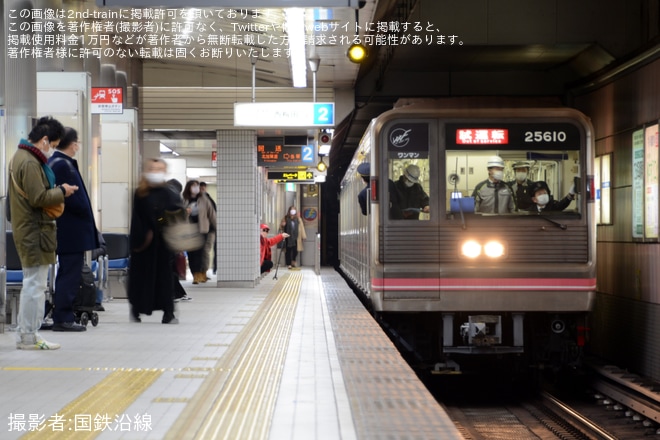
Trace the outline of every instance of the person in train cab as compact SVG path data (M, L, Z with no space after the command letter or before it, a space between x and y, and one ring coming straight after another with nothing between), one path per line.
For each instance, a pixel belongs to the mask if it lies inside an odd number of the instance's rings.
M361 190L358 194L358 202L360 206L363 215L367 215L368 207L368 202L367 195L369 187L370 171L370 165L368 162L364 162L357 167L357 172L366 184L367 186Z
M191 180L186 183L183 192L183 197L184 205L188 211L190 221L198 225L199 231L204 237L206 243L207 237L215 226L216 218L216 212L209 198L200 193L200 188L199 181L195 180ZM188 264L193 276L193 284L205 283L209 280L207 273L209 260L207 247L205 246L200 249L192 251L188 251ZM203 258L206 253L207 259ZM214 228L212 233L215 235Z
M420 169L417 165L411 164L404 169L404 172L394 184L398 195L398 208L401 213L402 218L407 219L415 220L419 219L420 212L429 213L429 197L420 184Z
M181 199L166 182L167 163L161 159L146 159L144 170L133 197L129 241L131 251L128 287L128 297L130 304L130 317L133 322L141 322L140 314L150 315L156 310L163 310L162 324L179 324L174 314L174 289L172 271L173 253L166 244L163 235L163 221L166 211L177 211L184 208Z
M513 212L515 208L514 198L511 188L503 181L504 173L504 162L502 158L498 156L491 156L487 161L488 178L476 185L472 195L475 201L475 212L500 214Z
M288 269L296 266L296 261L298 254L298 252L303 250L303 242L306 238L306 234L304 226L296 208L295 205L291 205L288 210L280 225L280 231L288 234L285 243L285 259Z
M278 234L271 238L268 238L268 234L270 230L269 226L266 224L260 224L260 268L261 274L269 271L273 267L271 247L281 242L290 235L284 232Z
M540 213L546 211L562 211L569 206L571 202L575 199L575 191L572 185L568 195L558 201L553 198L546 182L542 181L538 181L533 184L531 188L531 192L533 205L527 210Z
M55 263L57 238L56 223L45 208L60 205L77 190L77 186L66 183L56 186L55 176L52 170L47 164L47 158L63 136L64 128L60 122L50 117L41 117L31 130L27 139L21 139L9 165L8 192L13 237L23 272L23 281L20 293L16 337L16 349L33 350L51 350L60 348L60 344L47 341L38 333L44 317L48 274L50 265Z
M213 253L212 271L214 275L217 273L217 257L216 224L215 220L212 225L212 231L210 230L207 237L206 246L207 249L205 255L206 259L206 263L204 266L206 267L205 274L208 269L210 265L210 252L212 247ZM200 181L200 194L202 194L208 198L213 206L214 211L215 211L217 215L217 206L215 201L207 191L207 186L206 182Z
M513 168L515 175L515 179L508 183L513 192L515 204L518 211L527 211L533 204L530 193L531 187L534 182L529 179L530 164L525 161L520 161L513 164Z
M52 331L82 332L86 330L85 326L75 322L74 304L80 287L81 277L86 251L100 248L98 237L98 232L89 196L79 169L77 161L74 157L81 148L77 131L70 127L65 127L63 135L48 163L54 173L56 184L73 183L80 189L65 199L65 208L63 214L56 220L57 226L57 252L58 264L55 282L54 308L52 313L53 325Z

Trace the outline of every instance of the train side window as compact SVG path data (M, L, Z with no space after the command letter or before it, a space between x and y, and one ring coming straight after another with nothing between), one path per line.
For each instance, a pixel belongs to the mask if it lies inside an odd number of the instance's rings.
M416 159L406 160L390 159L388 166L389 177L388 188L390 207L390 219L430 220L430 206L429 159Z

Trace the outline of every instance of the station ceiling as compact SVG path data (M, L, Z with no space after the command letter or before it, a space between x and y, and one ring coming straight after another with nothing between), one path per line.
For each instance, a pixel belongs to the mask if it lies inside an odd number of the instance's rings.
M352 155L369 121L377 115L391 108L399 98L428 98L494 96L522 96L555 97L565 102L570 99L568 91L603 71L659 44L660 4L655 0L423 0L365 0L361 8L337 8L309 7L303 9L306 28L306 57L319 59L316 86L355 91L355 109L347 118L338 122L332 148L330 172L341 172ZM231 43L235 56L199 58L184 61L145 59L145 72L176 66L181 75L194 71L194 78L207 78L205 83L220 86L250 86L255 53L256 86L292 87L292 77L288 57L270 56L281 50L288 8L252 8L239 11L237 17L226 19L230 7L207 8L196 11L195 25L186 35L187 46L202 54L212 28L217 35L241 37ZM365 43L370 52L367 61L358 66L346 58L347 42L357 37ZM145 73L144 84L162 85L161 81ZM182 146L186 143L185 134L168 135ZM125 0L126 7L138 7L141 0ZM312 87L313 75L307 70L307 87ZM182 1L187 9L193 7L196 1ZM96 7L94 1L89 1L89 8ZM220 9L225 18L217 18ZM191 78L190 85L197 85Z

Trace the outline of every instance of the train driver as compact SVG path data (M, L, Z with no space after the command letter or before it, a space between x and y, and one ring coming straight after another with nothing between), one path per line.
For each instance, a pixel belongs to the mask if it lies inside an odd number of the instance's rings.
M420 168L416 165L410 164L405 168L404 172L394 184L398 197L398 210L400 211L402 218L415 220L419 219L420 212L429 213L429 197L420 184Z
M561 211L568 207L575 198L575 193L574 186L571 187L568 195L559 201L557 201L551 196L549 188L546 182L542 181L538 181L533 184L531 188L531 192L533 204L529 209L529 211L540 213L544 211Z
M498 156L491 156L487 161L488 178L476 185L472 195L475 201L475 212L500 214L513 212L515 208L513 194L511 188L503 181L504 173L504 162L502 158Z
M531 187L534 182L529 179L530 164L526 161L519 161L513 164L513 168L515 175L515 179L507 184L512 188L516 206L518 211L527 211L533 204L530 193Z

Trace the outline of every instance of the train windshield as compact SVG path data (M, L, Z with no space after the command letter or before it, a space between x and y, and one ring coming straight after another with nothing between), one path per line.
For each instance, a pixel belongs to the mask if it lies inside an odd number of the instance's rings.
M541 214L578 213L577 195L579 188L579 155L577 150L555 150L533 151L501 150L486 149L477 151L451 150L446 151L446 212L451 213L503 214Z

